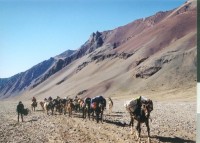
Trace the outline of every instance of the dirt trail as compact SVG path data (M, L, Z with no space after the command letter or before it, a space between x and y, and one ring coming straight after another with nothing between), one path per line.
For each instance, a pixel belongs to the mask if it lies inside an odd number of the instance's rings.
M18 123L17 120L16 108L17 102L9 101L0 102L0 142L14 142L18 143L37 142L37 143L44 142L60 143L64 142L75 143L91 143L132 143L137 142L135 135L130 135L130 128L128 125L129 121L129 117L124 108L124 103L125 99L114 99L114 106L113 111L110 115L106 110L103 123L96 123L96 121L88 120L89 119L83 120L80 113L73 113L73 117L70 118L66 115L61 115L57 114L52 116L42 112L40 107L36 107L37 111L33 112L29 115L24 117L25 122ZM150 122L151 138L152 143L168 142L181 143L195 143L196 121L195 115L196 107L196 103L191 101L190 102L176 101L170 103L168 102L163 102L154 102L154 109L151 115L152 119L152 122ZM142 142L147 142L147 134L145 125L142 125ZM25 107L29 107L31 103L25 102Z

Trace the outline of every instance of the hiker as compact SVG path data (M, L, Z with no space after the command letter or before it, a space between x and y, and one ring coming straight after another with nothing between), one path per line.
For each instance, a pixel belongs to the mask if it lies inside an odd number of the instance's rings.
M33 97L32 100L32 102L37 102L35 97Z
M49 102L53 100L51 96L48 98L48 100Z
M23 118L24 106L22 102L20 101L18 105L17 105L18 119L18 123L19 121L19 117L21 114L21 119L23 123Z

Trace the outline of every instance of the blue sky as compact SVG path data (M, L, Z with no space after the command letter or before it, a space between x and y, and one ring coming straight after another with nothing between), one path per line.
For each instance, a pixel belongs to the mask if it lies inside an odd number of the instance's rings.
M185 2L185 0L0 0L0 78L6 78L24 71L41 62L57 55L69 49L78 49L89 37L92 32L110 30L129 23L137 19L147 17L152 15L159 11L164 11L173 9L179 6Z

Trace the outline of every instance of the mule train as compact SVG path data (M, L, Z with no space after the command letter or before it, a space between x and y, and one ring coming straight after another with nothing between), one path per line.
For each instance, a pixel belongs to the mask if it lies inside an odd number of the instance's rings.
M74 99L67 98L63 99L59 98L53 99L51 98L47 99L46 98L44 102L40 102L40 104L44 112L45 110L48 115L49 115L49 111L51 111L52 116L56 110L58 112L61 114L66 114L68 111L69 117L72 117L72 111L77 112L82 112L82 117L85 119L87 116L90 120L90 116L92 116L93 121L96 116L96 121L99 122L99 118L103 123L103 113L106 107L106 99L102 96L97 96L93 98L86 97L85 99L81 99L77 97Z
M60 114L65 114L68 112L69 117L72 117L72 113L74 112L79 113L77 112L82 112L82 118L84 119L88 118L88 119L92 118L92 120L96 119L97 124L99 121L103 122L103 115L106 108L106 99L102 96L97 96L93 98L86 97L85 99L81 99L76 96L74 99L67 98L63 99L62 99L58 97L55 99L50 98L45 100L44 102L39 102L42 108L44 112L45 110L48 115L51 110L51 112L52 116L56 111ZM150 142L150 129L149 124L150 114L153 109L153 104L152 100L144 98L145 97L140 96L139 98L128 101L125 105L126 109L128 112L130 116L130 121L129 125L131 126L131 134L133 134L133 128L135 119L137 121L136 132L137 139L140 141L141 128L141 124L144 122L147 128L148 138L148 142ZM113 106L113 102L111 98L108 98L108 113L111 114Z

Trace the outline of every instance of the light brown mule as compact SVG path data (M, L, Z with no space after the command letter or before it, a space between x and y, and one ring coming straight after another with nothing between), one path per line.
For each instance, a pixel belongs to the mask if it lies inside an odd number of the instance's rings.
M44 104L45 103L41 101L40 103L40 107L41 106L43 111L45 111Z
M109 97L108 99L109 101L108 102L109 114L112 113L113 103L112 99Z
M65 107L69 115L70 118L72 115L72 111L74 107L73 101L70 99L69 99Z

